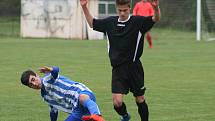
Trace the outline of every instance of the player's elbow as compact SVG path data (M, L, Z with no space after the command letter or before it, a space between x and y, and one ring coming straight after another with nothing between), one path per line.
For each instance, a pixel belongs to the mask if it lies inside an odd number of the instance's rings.
M90 28L93 28L93 17L92 19L88 19L87 22Z
M89 24L90 28L93 28L93 24L91 24L93 23Z

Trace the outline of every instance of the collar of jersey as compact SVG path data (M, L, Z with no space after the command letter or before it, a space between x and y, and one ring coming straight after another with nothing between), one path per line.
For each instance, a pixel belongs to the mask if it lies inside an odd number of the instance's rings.
M42 81L44 81L42 77L41 79L40 77L42 86L41 90L45 90L44 82Z
M127 20L121 21L120 20L118 17L118 22L124 23L128 21L129 20L131 16L129 15Z

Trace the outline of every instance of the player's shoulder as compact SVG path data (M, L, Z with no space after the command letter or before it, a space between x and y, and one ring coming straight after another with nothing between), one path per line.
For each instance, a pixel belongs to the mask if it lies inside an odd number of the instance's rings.
M133 16L132 14L131 19L134 20L139 20L147 18L146 17L138 15Z
M147 1L146 6L152 7L152 5L149 1L148 3Z
M142 1L140 1L135 4L137 5L141 5L142 3Z
M138 15L136 16L134 16L132 15L129 20L131 22L129 23L137 24L135 23L139 23L143 20L141 18L143 17Z
M101 20L108 22L113 21L115 21L119 18L117 16L109 16L107 17L98 19Z
M139 22L138 23L142 22L146 20L152 20L152 16L146 16L148 17L144 16L140 16L139 15L135 16L131 16L131 20L135 22Z
M118 18L118 16L110 16L105 19L112 20L117 20Z
M138 1L135 5L135 7L140 7L141 5L141 0L139 3Z

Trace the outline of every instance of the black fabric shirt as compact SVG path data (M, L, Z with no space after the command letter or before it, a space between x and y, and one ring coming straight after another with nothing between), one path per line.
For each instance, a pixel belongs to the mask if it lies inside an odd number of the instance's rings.
M108 38L109 45L108 46L109 56L111 63L113 67L117 66L126 62L131 62L139 59L141 56L143 52L144 34L151 29L154 24L152 17L132 16L126 21L122 22L118 21L119 16L113 16L103 19L94 19L93 22L93 29L100 32L106 33L106 34Z

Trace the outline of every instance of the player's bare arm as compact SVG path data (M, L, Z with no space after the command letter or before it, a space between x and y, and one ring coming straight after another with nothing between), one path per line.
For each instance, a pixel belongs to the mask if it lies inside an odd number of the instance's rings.
M161 14L159 6L159 1L157 0L151 0L150 2L152 6L154 9L154 14L153 18L152 18L154 22L156 22L160 20L161 16Z
M51 67L44 66L40 68L39 69L40 73L48 73L52 71L54 69Z
M90 13L88 7L87 9L88 0L80 0L80 5L81 5L85 16L88 23L91 28L93 27L93 17Z

